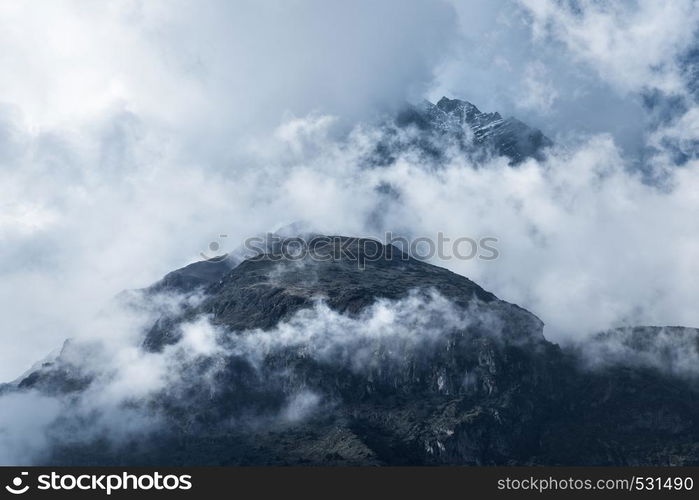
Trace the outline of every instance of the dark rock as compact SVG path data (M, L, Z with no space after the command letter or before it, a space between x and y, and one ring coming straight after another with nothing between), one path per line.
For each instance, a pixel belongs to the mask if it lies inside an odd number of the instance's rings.
M159 281L147 288L147 292L156 293L171 291L171 292L186 293L208 285L220 279L240 262L236 259L226 256L219 259L214 259L198 261L176 270L169 273Z
M308 241L308 247L315 247L316 251L302 259L294 260L285 259L281 248L275 248L260 257L246 260L217 282L209 286L205 291L207 297L201 305L185 312L184 316L190 318L200 314L212 314L214 323L236 330L259 328L268 329L302 309L311 307L315 299L322 298L332 308L342 313L356 314L379 298L398 299L406 296L411 289L431 287L464 308L474 297L487 303L497 298L468 279L442 268L414 259L392 246L386 246L375 240L354 238L320 236ZM177 342L177 337L160 340L156 336L173 330L171 323L164 322L166 326L153 328L146 339L146 345L157 350L164 344ZM541 327L539 320L516 306L509 306L514 310Z
M483 113L474 105L466 101L443 97L435 104L425 101L419 106L408 105L396 116L395 123L398 129L416 128L420 131L414 138L406 143L401 143L401 138L395 135L390 135L379 143L376 153L379 162L391 162L395 156L409 147L416 148L432 159L440 159L444 154L444 144L452 144L478 162L488 155L499 155L507 157L513 166L529 158L542 159L545 149L553 144L540 130L532 128L515 118L504 118L498 113Z

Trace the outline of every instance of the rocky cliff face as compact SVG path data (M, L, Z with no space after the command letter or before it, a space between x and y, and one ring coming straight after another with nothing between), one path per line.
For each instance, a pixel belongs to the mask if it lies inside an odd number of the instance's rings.
M283 248L275 246L236 265L201 262L175 274L189 279L165 279L140 297L176 292L197 300L183 300L184 306L165 312L143 332L141 350L154 358L169 353L181 361L168 375L169 384L141 399L123 402L157 417L157 424L136 444L105 445L109 437L101 434L79 442L55 441L42 463L63 464L325 464L329 465L528 464L620 465L625 464L695 464L699 463L697 386L692 370L672 371L672 354L698 348L699 331L644 328L600 333L592 343L564 350L544 339L542 322L529 312L494 296L463 276L408 257L392 246L357 238L315 236L314 251L292 259L282 259ZM47 363L5 390L36 391L73 402L102 382L105 376L81 367L80 346L68 345L57 359ZM214 333L212 345L189 357L192 327L204 321ZM665 364L653 362L658 341L665 346ZM628 351L618 362L619 345ZM649 362L633 361L630 352Z
M445 155L445 145L450 145L458 151L475 162L479 162L490 156L502 156L508 158L511 165L516 165L529 158L542 159L546 148L554 143L539 130L531 127L515 118L503 118L498 112L488 113L482 112L474 105L467 101L443 97L435 104L425 101L418 105L409 105L399 112L393 121L384 127L385 135L378 144L374 161L379 164L390 163L396 154L411 148L420 152L431 160L438 160Z

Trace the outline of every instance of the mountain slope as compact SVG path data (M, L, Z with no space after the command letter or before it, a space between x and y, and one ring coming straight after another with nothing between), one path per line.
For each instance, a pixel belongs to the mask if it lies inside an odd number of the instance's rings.
M282 260L282 246L272 246L264 253L248 259L198 290L201 298L163 316L143 334L143 351L155 362L166 355L177 361L167 371L167 386L138 399L130 398L124 403L158 420L134 445L127 440L106 446L110 438L97 432L76 444L57 437L41 463L62 464L330 464L342 465L513 464L699 464L699 409L695 379L667 371L662 365L610 363L592 368L588 349L564 350L544 339L542 322L526 310L501 300L464 277L406 256L395 248L366 239L316 236L315 251ZM68 345L57 359L24 379L12 391L34 390L73 401L100 388L106 375L85 370L80 363L80 347ZM215 345L188 355L202 340L191 333L204 321L215 334ZM659 336L663 330L640 329L643 342L622 341L631 350L649 351L647 339ZM678 335L695 348L699 331L686 328ZM608 332L595 338L605 346L609 337L624 336L623 332Z

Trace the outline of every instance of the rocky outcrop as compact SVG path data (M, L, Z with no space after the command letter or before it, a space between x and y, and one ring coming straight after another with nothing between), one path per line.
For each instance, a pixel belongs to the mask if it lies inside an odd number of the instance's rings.
M482 112L474 105L467 101L443 97L435 104L425 101L418 105L407 105L397 115L391 126L384 126L385 135L377 146L374 161L380 164L389 163L408 149L418 151L431 161L438 161L448 155L450 146L476 163L493 156L505 156L513 166L529 158L542 159L546 148L552 146L553 142L539 130L531 127L515 118L503 118L498 112L490 113ZM409 132L414 129L414 135Z

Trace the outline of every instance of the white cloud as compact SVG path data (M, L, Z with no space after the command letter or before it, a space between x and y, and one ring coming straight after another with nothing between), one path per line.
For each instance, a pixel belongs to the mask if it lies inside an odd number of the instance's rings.
M334 113L349 123L422 91L432 78L433 62L454 36L454 24L447 4L416 0L406 9L404 2L354 2L350 4L269 2L167 2L113 1L96 6L80 0L60 0L41 7L18 3L0 5L0 73L11 76L0 81L0 294L5 320L0 343L5 356L0 371L0 379L10 379L79 328L84 314L92 314L121 289L143 286L192 259L225 227L233 241L288 220L281 204L260 211L259 204L281 183L274 168L285 151L311 143L299 135L302 131L287 131L299 144L278 145L267 166L255 148L259 138L270 136L285 116L305 116L314 110Z
M619 365L637 367L650 367L682 378L695 380L699 372L699 345L696 330L676 327L664 328L643 329L621 328L587 340L578 345L586 363L591 367L596 369Z
M545 65L539 61L535 61L527 66L522 83L522 89L520 98L516 102L517 107L527 110L535 110L540 113L545 113L550 112L554 103L558 97L558 93L549 76L548 71Z
M534 36L541 40L550 37L564 44L572 56L587 64L603 78L623 91L634 92L647 88L656 88L668 93L683 93L684 84L675 59L693 43L699 17L693 1L658 2L651 0L640 0L629 2L616 2L583 0L572 2L558 2L554 0L519 0L531 16Z
M31 392L26 393L6 395L1 397L3 411L0 415L0 464L8 464L27 463L38 453L44 450L48 443L46 429L59 414L60 402L55 399Z

